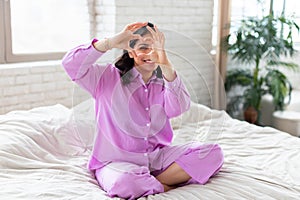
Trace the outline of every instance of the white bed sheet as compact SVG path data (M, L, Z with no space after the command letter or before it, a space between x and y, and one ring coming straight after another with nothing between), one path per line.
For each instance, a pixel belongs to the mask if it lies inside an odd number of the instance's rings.
M0 116L0 199L106 199L110 199L99 187L95 179L86 169L86 165L93 142L94 130L91 106L91 101L87 101L72 109L59 105L37 108L27 111L16 111ZM178 144L193 141L200 141L204 143L218 143L223 149L225 157L225 162L219 174L210 179L206 185L190 185L182 187L163 193L140 198L142 200L151 200L170 199L174 200L217 199L300 199L300 139L268 127L259 127L230 118L224 111L212 110L202 105L193 103L190 110L183 115L172 120L172 124L175 131L174 144Z

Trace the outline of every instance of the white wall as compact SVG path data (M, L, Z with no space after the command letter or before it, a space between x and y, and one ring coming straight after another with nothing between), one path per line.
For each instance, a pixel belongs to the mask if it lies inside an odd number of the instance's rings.
M167 30L168 34L166 49L170 51L171 60L186 83L191 93L193 99L199 102L213 107L215 70L214 66L208 53L211 48L211 36L213 12L213 0L141 0L137 1L131 0L89 0L89 11L92 16L91 22L93 29L91 35L100 38L108 36L121 30L125 24L137 21L149 21L157 24L160 29ZM62 68L59 61L55 62L29 63L23 63L11 65L0 65L0 114L17 109L29 109L38 106L60 103L68 107L72 107L74 85L69 79ZM75 88L76 103L86 95Z
M0 84L1 104L0 113L5 113L12 110L19 109L27 109L38 106L44 105L48 105L57 103L61 103L69 106L71 101L70 97L71 93L72 84L67 77L58 63L52 62L54 63L41 64L43 63L25 63L15 64L1 65L0 74Z

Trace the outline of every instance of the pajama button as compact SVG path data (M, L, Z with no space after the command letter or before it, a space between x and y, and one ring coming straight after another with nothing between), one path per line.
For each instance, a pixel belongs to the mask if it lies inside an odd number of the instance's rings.
M144 109L147 111L150 109L147 107Z
M149 127L150 125L150 123L147 123L146 126Z
M148 92L148 89L143 90L146 92Z
M144 139L146 142L148 140L146 136Z
M146 153L144 153L145 158L147 156L149 155Z

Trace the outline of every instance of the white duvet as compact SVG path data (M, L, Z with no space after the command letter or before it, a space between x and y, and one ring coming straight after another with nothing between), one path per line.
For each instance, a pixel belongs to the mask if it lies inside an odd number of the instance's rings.
M93 142L94 132L92 105L91 101L87 101L72 109L59 105L35 108L29 111L14 111L0 117L0 199L78 199L95 199L99 200L109 199L98 185L95 179L86 168L87 162ZM183 143L197 140L206 143L218 143L223 149L225 156L225 160L222 170L205 185L189 185L172 190L168 192L141 198L143 200L147 199L152 200L169 199L173 200L216 199L300 199L300 139L268 127L263 128L230 118L225 112L212 110L202 105L193 103L190 110L183 115L172 120L172 124L175 131L174 144Z

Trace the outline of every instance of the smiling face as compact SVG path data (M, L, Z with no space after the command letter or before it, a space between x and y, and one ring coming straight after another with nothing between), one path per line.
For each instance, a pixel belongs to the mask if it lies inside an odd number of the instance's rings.
M134 46L132 51L129 52L129 56L134 59L134 65L140 73L152 73L159 66L156 64L158 57L157 53L153 50L153 46L154 42L152 37L151 34L146 34L139 40L137 40Z

